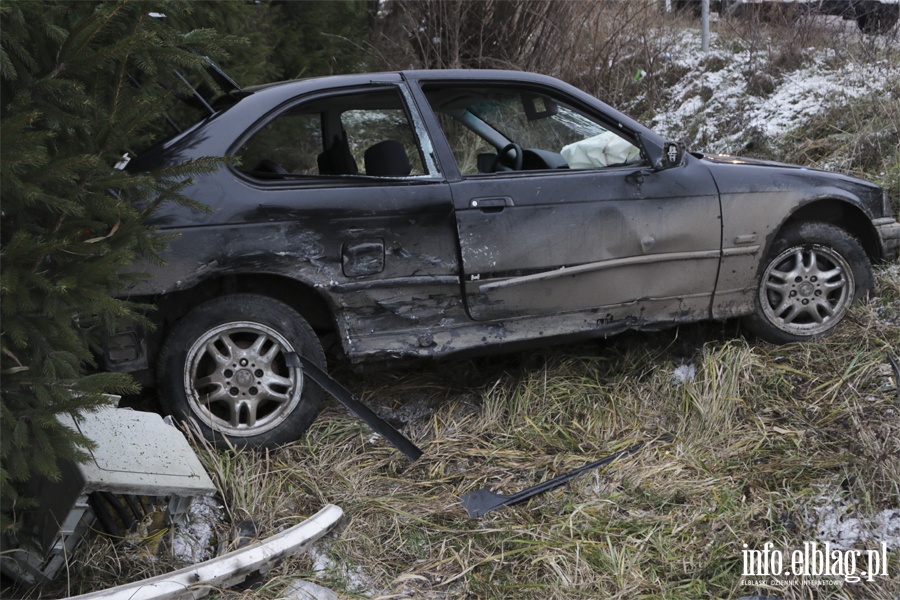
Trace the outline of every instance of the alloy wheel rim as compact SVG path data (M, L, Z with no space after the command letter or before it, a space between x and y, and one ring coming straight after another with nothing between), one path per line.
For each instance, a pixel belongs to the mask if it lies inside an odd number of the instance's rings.
M841 255L829 247L813 245L786 249L770 262L763 275L759 292L761 305L767 319L780 330L790 334L804 336L818 335L834 327L843 317L852 301L855 284L851 267Z
M198 338L188 351L183 377L186 395L193 413L209 427L226 435L245 437L267 432L281 424L293 411L302 396L303 378L301 370L287 368L284 354L295 351L287 339L275 330L262 324L246 321L238 321L217 326Z

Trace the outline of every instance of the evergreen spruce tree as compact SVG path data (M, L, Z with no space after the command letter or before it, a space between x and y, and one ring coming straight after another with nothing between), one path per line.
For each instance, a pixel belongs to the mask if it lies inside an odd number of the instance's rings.
M91 443L56 419L62 413L89 419L91 410L106 402L104 394L136 391L136 383L126 375L93 372L104 335L124 320L141 319L136 306L113 296L139 274L126 274L135 259L155 257L163 242L141 223L163 201L187 201L178 194L191 175L219 163L215 158L163 172L137 176L113 168L125 151L134 154L158 133L163 113L171 107L179 90L173 69L197 80L205 76L203 55L215 56L228 41L212 30L177 31L155 12L180 17L196 8L185 2L111 2L105 3L5 0L0 6L0 275L0 377L0 491L2 495L2 532L14 533L22 511L30 505L23 486L34 475L57 478L60 458L82 460Z
M362 72L369 70L364 58L368 49L369 29L368 21L377 5L370 0L273 0L255 3L241 0L229 2L216 1L199 5L194 1L195 10L190 14L179 16L178 28L211 27L218 31L247 38L249 44L233 50L229 59L221 62L221 66L235 79L247 85L252 85L299 78ZM207 10L198 10L200 5Z
M283 2L275 3L282 25L275 30L275 43L269 61L277 70L278 79L291 79L336 74L362 72L368 69L362 58L368 45L368 17L371 6L364 0L343 0L338 2L326 0L316 0L307 2Z

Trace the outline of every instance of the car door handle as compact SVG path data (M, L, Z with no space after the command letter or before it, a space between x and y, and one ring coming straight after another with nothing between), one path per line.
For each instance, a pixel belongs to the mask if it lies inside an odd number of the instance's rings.
M487 197L485 198L475 198L470 201L470 207L479 209L483 212L501 212L504 208L514 206L512 198L508 197Z

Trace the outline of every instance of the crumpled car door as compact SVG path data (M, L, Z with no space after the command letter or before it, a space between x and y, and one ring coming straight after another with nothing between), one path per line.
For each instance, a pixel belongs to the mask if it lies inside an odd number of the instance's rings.
M721 244L721 223L718 193L708 170L690 159L685 166L662 171L622 167L584 171L523 172L471 178L451 184L462 259L465 298L469 314L475 321L589 309L618 308L613 316L676 320L681 316L706 317L717 277Z

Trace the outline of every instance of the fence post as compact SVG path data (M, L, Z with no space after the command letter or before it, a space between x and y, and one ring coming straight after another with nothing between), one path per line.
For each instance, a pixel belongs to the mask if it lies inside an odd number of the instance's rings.
M710 34L710 0L701 0L701 17L702 39L701 46L703 52L709 52Z

